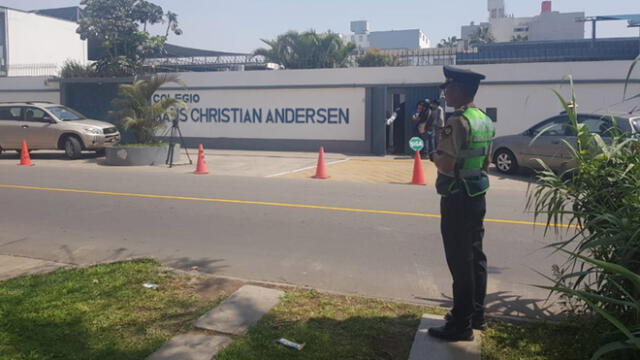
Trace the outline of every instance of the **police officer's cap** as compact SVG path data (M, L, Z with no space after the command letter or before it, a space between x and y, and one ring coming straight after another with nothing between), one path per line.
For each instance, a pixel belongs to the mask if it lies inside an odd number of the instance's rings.
M479 85L480 81L485 79L485 76L479 73L474 72L470 70L462 69L456 67L450 66L444 66L444 75L446 79L445 83L441 84L439 88L444 89L451 83L454 82L463 83L471 85Z

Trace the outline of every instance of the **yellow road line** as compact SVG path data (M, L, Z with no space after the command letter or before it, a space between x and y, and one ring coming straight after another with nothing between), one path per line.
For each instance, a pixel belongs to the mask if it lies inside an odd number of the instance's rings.
M442 216L435 214L382 210L351 208L328 206L287 203L241 200L223 199L196 197L165 195L130 193L101 191L46 187L0 184L0 189L35 190L68 193L100 195L124 197L191 201L234 204L253 205L309 209L359 213L418 217L429 218L439 218ZM499 219L485 219L485 222L521 225L546 226L546 223ZM569 228L577 228L573 225L561 225L558 227Z

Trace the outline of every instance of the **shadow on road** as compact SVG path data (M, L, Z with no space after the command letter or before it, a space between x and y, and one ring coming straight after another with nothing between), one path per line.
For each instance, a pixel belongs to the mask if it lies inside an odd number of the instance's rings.
M195 259L187 257L183 257L181 258L171 258L163 261L167 266L181 270L192 270L196 269L201 272L209 274L214 274L230 266L226 265L214 265L216 264L225 261L225 259L211 259L207 258Z
M63 152L44 152L34 151L30 153L31 159L40 160L63 160L74 161L67 158ZM20 153L13 151L8 150L4 151L0 155L0 159L20 159ZM101 157L94 152L87 151L82 153L80 160L84 160L97 159Z

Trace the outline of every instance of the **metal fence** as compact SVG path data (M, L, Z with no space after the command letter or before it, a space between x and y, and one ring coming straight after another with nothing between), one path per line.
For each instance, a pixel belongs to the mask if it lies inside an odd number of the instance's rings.
M59 72L58 65L54 64L16 64L6 66L6 70L7 70L5 75L13 77L21 77L19 76L28 77L51 76L56 76Z
M490 44L479 46L476 53L456 53L456 64L486 64L509 63L540 62L566 62L589 61L624 60L634 60L640 53L640 39L630 38L624 39L575 40L571 41L536 42L502 43Z
M269 64L263 56L247 55L227 55L223 56L182 57L166 58L159 58L147 59L144 66L151 71L160 72L171 71L169 72L190 71L194 72L211 71L233 71L249 69L269 69L276 64Z
M400 66L411 66L485 64L544 62L604 61L609 60L632 60L640 54L640 38L618 38L616 39L580 40L552 41L497 43L481 45L475 48L461 50L453 48L445 48L402 50L383 50L382 53L396 57L399 61Z

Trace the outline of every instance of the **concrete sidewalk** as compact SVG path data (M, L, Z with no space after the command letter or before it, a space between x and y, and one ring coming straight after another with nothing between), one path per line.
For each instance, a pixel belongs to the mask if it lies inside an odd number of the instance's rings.
M409 360L481 360L481 332L474 330L474 341L448 342L431 337L428 333L428 328L442 326L446 323L442 316L424 314L422 318L411 349Z
M304 180L310 180L315 173L318 154L314 152L258 151L237 150L205 150L205 157L210 175L219 176L236 176L282 178ZM396 155L378 156L350 155L327 152L325 158L330 178L325 181L335 181L359 183L377 183L403 185L411 182L414 162L413 157ZM104 158L97 157L94 153L86 152L81 159L67 160L62 151L35 151L31 154L32 162L38 167L55 167L69 169L91 169L99 172L146 173L162 173L191 174L195 169L197 150L187 149L193 163L189 164L188 158L183 149L181 153L182 159L171 168L164 166L114 167L104 165ZM524 176L508 177L492 172L491 181L494 188L525 191L532 178ZM19 160L18 154L10 151L0 154L0 167L15 168ZM433 186L438 172L431 161L422 161L427 186Z
M10 279L15 277L27 275L48 273L58 269L70 266L71 265L54 262L23 257L4 255L0 255L0 281Z
M316 166L318 153L293 152L253 151L227 150L205 150L205 156L210 174L215 175L262 177L271 177L309 167ZM104 159L91 152L85 152L80 159L72 160L66 159L63 151L32 151L31 156L32 162L38 167L59 167L71 169L94 169L98 171L140 172L140 171L156 173L192 173L195 169L195 165L197 158L197 149L187 149L193 164L189 164L189 160L183 148L181 152L181 159L175 163L174 167L170 169L166 166L148 166L116 167L104 165ZM6 165L15 168L19 161L19 155L11 151L0 153L0 166ZM333 162L347 159L346 154L326 153L327 162Z

